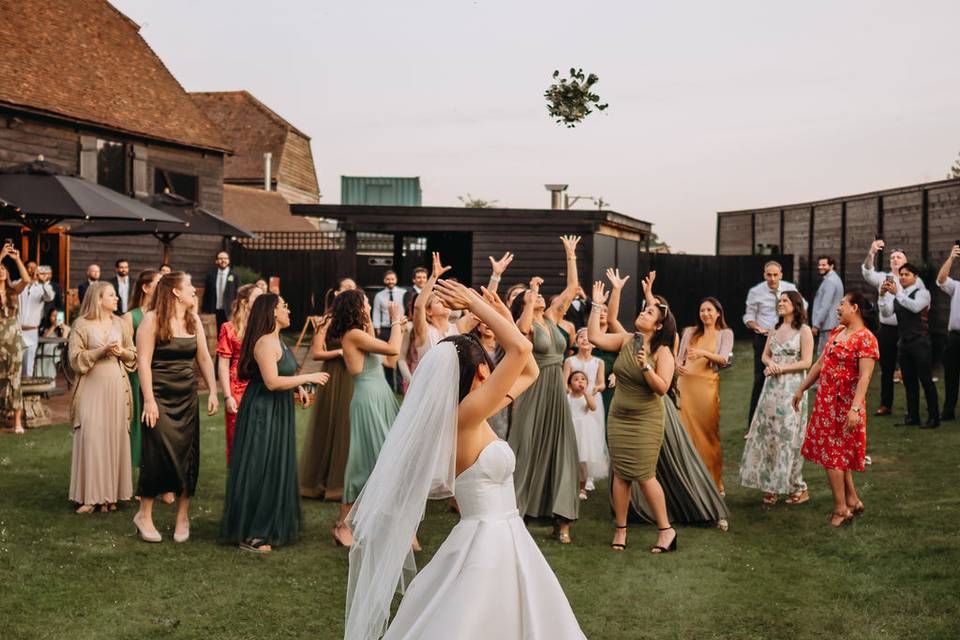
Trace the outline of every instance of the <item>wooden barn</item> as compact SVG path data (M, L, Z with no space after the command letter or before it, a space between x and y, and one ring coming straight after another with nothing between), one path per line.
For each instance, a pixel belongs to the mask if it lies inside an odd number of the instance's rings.
M55 3L23 0L5 5L0 26L0 130L0 164L8 165L31 161L42 154L46 160L124 194L143 198L167 189L193 200L214 214L222 214L224 156L230 149L218 127L202 112L139 34L139 27L105 0L67 0ZM82 278L87 263L100 262L104 279L113 276L113 260L122 257L130 260L132 271L160 265L162 246L151 236L137 236L71 240L57 231L23 240L32 259L40 246L40 261L51 265L62 287L69 262L72 287ZM205 236L183 237L175 243L172 257L175 267L196 273L207 270L223 240ZM20 234L15 226L0 229L6 238Z

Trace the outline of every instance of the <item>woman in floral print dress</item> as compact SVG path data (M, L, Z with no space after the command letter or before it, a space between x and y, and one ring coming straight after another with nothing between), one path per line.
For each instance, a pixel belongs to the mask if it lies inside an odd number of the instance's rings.
M843 298L838 308L840 325L832 331L822 356L812 368L793 398L794 410L798 409L805 390L819 380L814 409L801 451L804 458L825 467L834 499L834 506L830 524L835 527L841 526L865 511L857 493L852 472L863 471L866 446L866 420L865 397L879 352L877 339L865 326L863 314L872 311L872 304L859 292L851 292Z

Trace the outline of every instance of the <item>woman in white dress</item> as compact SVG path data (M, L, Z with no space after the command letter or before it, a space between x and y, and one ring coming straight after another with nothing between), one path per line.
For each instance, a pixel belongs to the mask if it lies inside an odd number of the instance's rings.
M404 403L382 449L375 468L350 515L355 541L350 553L345 639L350 640L376 640L385 632L394 591L406 592L385 639L555 638L585 638L559 584L518 514L513 484L514 453L506 442L498 439L486 420L528 387L538 374L530 342L516 329L500 299L485 291L483 297L457 283L440 281L436 290L449 308L468 309L494 331L505 355L494 370L478 340L465 334L442 341L421 360ZM416 570L409 542L423 516L426 498L446 498L456 492L462 518L421 573L411 580Z

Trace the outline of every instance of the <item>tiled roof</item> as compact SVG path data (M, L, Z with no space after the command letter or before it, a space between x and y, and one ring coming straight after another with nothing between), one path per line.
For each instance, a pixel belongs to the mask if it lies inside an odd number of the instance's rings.
M256 188L225 184L223 195L224 200L223 217L230 222L255 233L267 231L315 231L318 229L302 216L291 215L289 203L277 192L267 192Z
M209 119L217 124L234 152L225 162L224 180L262 180L264 176L264 153L272 151L271 176L276 180L284 145L290 131L308 140L309 136L300 131L253 96L247 90L224 92L198 92L189 94Z
M203 114L139 33L139 26L104 0L0 0L0 105L19 107L145 137L205 149L230 150L224 137L215 124Z

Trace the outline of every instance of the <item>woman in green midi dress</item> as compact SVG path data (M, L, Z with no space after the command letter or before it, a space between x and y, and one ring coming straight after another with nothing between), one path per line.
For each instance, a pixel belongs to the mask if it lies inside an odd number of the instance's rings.
M369 303L362 290L348 290L337 296L331 310L331 321L327 336L328 341L342 344L343 357L347 370L353 377L353 392L349 410L350 422L349 448L344 477L342 502L339 517L331 533L336 544L348 547L352 545L352 537L345 519L353 503L357 499L374 467L386 436L399 410L399 404L383 373L383 366L393 367L399 355L406 321L398 303L390 303L391 331L389 342L373 337Z
M598 309L606 298L603 282L596 282L593 289L593 304L588 327L588 336L591 342L602 349L618 352L613 371L617 379L607 423L608 444L613 470L612 489L616 531L611 547L619 552L626 548L626 533L632 483L638 483L659 529L658 539L650 552L659 553L676 550L677 535L669 521L663 490L656 477L656 468L664 435L664 409L662 396L667 393L672 383L675 365L673 350L676 332L676 323L665 301L647 305L634 321L636 332L601 333Z
M297 474L294 390L308 383L324 384L329 375L321 372L298 375L296 359L280 338L280 331L290 326L290 314L287 305L277 294L267 293L256 297L250 312L238 368L239 378L249 380L238 411L229 471L220 539L227 543L238 544L242 549L261 553L297 540L302 524Z
M134 338L145 313L149 310L156 284L162 275L156 270L145 270L139 274L129 305L130 309L122 318L129 327ZM128 376L131 388L132 410L129 431L131 455L131 461L133 469L139 469L141 449L141 421L142 399L138 374L135 366L128 369Z
M566 384L562 372L563 357L568 344L556 323L566 312L579 287L575 250L580 238L565 236L563 240L567 262L567 281L565 289L547 306L539 290L542 279L534 278L528 291L514 300L512 311L519 329L532 341L534 356L540 370L539 378L515 401L508 441L516 456L514 478L518 509L524 518L555 518L555 535L561 543L570 544L570 523L579 517L579 485L580 465L575 430L566 395Z

